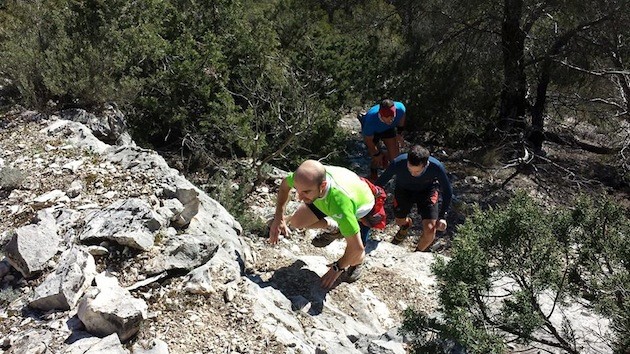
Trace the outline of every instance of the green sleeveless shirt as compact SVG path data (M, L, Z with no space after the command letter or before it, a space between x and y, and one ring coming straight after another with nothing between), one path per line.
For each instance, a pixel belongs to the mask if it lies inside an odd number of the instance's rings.
M326 215L337 221L341 234L345 237L353 236L360 232L359 219L367 215L374 205L374 197L369 187L357 174L343 167L329 166L325 166L327 186L324 196L315 200L313 204ZM294 173L290 173L286 179L288 184L292 189L294 186Z

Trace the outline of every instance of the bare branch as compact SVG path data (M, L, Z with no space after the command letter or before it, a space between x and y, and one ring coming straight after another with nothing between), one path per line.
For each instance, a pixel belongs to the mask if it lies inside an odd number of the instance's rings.
M262 169L264 165L282 153L285 148L291 144L297 135L295 134L291 134L285 140L275 151L268 155L259 162L254 162L258 164L257 169L257 181L260 181L262 177Z
M618 75L630 75L630 71L620 70L590 70L582 68L576 65L572 64L565 60L557 60L556 62L574 70L591 75L601 77L601 76Z
M589 100L589 102L596 103L601 103L607 105L612 106L621 110L625 109L619 104L613 101L601 98L593 98Z

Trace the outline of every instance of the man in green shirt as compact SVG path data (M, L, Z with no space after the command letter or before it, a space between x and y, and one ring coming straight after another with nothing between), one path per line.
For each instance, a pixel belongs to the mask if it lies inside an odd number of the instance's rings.
M346 248L343 256L333 264L329 270L322 278L322 286L328 289L332 287L339 276L351 267L355 268L362 263L365 255L365 246L370 228L362 224L359 220L369 214L375 203L375 198L369 185L352 171L341 167L331 166L326 166L315 160L305 160L296 171L283 179L278 192L275 216L270 226L269 242L273 245L277 243L281 234L287 235L289 231L287 224L295 228L327 228L338 225L341 234L346 240ZM288 201L289 193L292 188L296 189L299 199L304 202L287 221L285 218L285 207Z

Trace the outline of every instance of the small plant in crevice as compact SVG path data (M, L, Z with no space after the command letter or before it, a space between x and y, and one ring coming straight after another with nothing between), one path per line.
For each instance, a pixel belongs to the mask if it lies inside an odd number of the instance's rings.
M245 200L252 190L254 185L255 177L255 171L249 168L245 164L235 163L232 161L228 161L215 171L208 179L205 185L206 191L212 198L216 200L232 215L240 222L245 221L247 212L245 202Z

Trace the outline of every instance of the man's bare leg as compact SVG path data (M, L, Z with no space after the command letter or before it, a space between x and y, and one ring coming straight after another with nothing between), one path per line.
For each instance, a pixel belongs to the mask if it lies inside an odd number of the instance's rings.
M427 251L430 246L431 246L435 239L436 233L436 228L437 220L435 219L422 220L423 226L423 231L416 248L416 251Z
M290 218L288 222L292 227L300 229L304 229L308 228L312 229L317 228L325 228L329 226L326 219L319 219L309 208L306 204L302 203Z
M386 168L388 163L391 163L400 153L399 143L397 138L395 137L391 138L383 139L383 142L387 149L387 157L389 161L385 164L384 164L383 168Z

